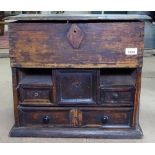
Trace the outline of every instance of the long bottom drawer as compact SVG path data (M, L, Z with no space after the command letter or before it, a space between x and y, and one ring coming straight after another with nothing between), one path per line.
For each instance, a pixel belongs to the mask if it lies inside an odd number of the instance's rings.
M128 107L124 108L114 108L92 107L88 108L84 107L76 107L78 108L72 107L53 107L19 107L20 118L20 122L21 126L30 126L35 125L44 126L65 127L103 127L107 128L107 127L111 128L116 127L130 127L132 122L132 113L133 109Z

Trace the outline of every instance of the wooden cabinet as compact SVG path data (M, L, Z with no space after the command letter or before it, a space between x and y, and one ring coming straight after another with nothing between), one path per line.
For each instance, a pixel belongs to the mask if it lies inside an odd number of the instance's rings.
M10 17L16 21L9 24L10 55L13 79L14 108L15 118L15 124L10 133L10 136L43 137L77 137L100 138L142 138L142 132L138 121L139 113L139 104L141 80L141 74L143 58L143 51L144 45L143 41L144 29L144 20L149 20L149 17L136 15L110 16L99 15L71 16L35 16L31 15L27 16L22 16Z

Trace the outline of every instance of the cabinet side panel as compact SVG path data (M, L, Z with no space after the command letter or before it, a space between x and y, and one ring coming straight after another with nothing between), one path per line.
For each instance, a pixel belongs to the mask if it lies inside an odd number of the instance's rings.
M141 68L137 68L136 84L136 88L134 102L134 106L133 117L133 121L132 126L137 128L139 125L139 113L140 99L141 85Z
M14 113L15 121L15 125L18 126L20 125L19 117L19 113L17 108L19 103L18 95L17 90L18 80L18 76L17 69L16 68L12 68L12 80L13 94L14 108Z

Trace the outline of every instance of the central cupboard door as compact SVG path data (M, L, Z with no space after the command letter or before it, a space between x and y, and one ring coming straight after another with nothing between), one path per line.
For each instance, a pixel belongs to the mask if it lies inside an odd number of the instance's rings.
M83 69L57 69L59 70L55 70L55 77L56 83L55 81L56 95L57 96L56 101L57 103L62 105L73 104L78 104L82 105L89 104L97 104L97 88L98 83L97 76L97 72L96 70L86 69L87 70Z

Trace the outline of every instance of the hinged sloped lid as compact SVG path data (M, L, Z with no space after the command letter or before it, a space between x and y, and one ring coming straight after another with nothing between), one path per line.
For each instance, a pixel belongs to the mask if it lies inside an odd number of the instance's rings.
M12 20L16 20L20 21L33 20L35 21L40 20L50 20L67 21L84 20L93 20L108 21L127 20L137 20L135 21L139 20L142 21L151 20L151 17L150 17L146 15L142 15L132 14L128 15L116 14L115 15L109 14L104 15L102 14L75 14L67 15L57 14L59 15L53 14L49 15L35 14L36 15L32 14L20 14L22 15L12 16L11 16L5 19Z

